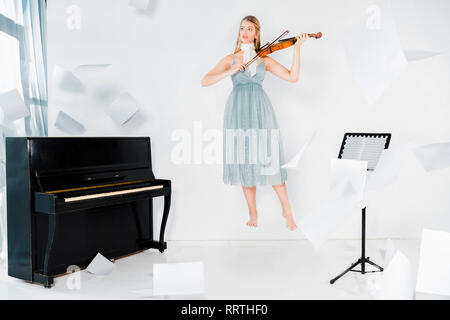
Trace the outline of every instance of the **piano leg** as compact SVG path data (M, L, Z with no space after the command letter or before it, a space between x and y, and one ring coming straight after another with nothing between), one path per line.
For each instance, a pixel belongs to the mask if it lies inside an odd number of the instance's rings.
M167 221L170 208L171 198L171 194L169 194L164 196L164 209L163 214L160 231L160 237L159 241L161 246L162 247L158 250L162 253L166 247L166 243L164 241L164 234Z
M46 288L50 288L53 283L53 277L49 276L49 265L51 261L51 256L53 247L56 228L56 223L57 223L55 214L49 214L48 217L49 221L48 226L48 234L47 243L44 260L44 266L43 275L40 277L38 282L42 282ZM34 279L37 280L39 279Z
M153 198L149 198L149 240L152 241L154 240L153 233Z

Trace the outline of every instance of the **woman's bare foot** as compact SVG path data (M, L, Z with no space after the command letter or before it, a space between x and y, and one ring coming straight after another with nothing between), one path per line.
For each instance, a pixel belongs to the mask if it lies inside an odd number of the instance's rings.
M291 231L293 231L297 229L297 226L292 215L292 213L287 214L283 211L282 210L282 215L286 220L286 224L287 228Z
M250 213L250 218L248 222L246 224L247 226L252 227L257 227L257 213L254 214Z

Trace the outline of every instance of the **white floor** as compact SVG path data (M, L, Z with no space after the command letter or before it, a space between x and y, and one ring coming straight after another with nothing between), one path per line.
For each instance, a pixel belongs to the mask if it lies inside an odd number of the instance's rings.
M360 240L330 240L320 250L316 250L305 240L288 241L169 241L167 250L162 254L155 250L150 250L116 260L116 269L107 276L95 276L84 270L74 274L57 277L54 286L49 290L40 285L32 284L8 276L4 262L0 268L0 299L252 299L373 299L373 277L379 277L381 273L365 274L350 272L331 286L329 280L344 270L360 256ZM202 295L152 297L152 263L194 262L203 261L206 292ZM419 240L394 240L395 247L403 252L410 260L416 274L419 254ZM381 265L383 260L381 253L385 245L385 240L368 240L366 251L371 260ZM80 289L70 289L71 277L80 276Z

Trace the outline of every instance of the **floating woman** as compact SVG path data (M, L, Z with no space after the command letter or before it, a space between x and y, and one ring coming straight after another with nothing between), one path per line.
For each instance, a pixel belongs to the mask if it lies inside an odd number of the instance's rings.
M259 57L245 68L246 63L252 59L260 49L260 24L257 18L253 16L246 16L241 21L234 53L228 55L221 59L215 67L204 76L201 82L201 86L210 86L229 76L232 78L233 89L228 98L226 104L223 125L223 180L225 184L242 186L243 192L248 206L250 218L246 225L252 227L257 227L256 186L272 185L280 201L282 208L282 215L286 220L286 227L292 231L297 228L289 201L286 185L287 175L286 169L281 167L284 163L284 153L277 120L271 103L262 86L266 70L272 73L276 76L288 82L297 82L299 78L300 62L300 47L308 35L304 33L296 37L292 66L289 70L269 56Z

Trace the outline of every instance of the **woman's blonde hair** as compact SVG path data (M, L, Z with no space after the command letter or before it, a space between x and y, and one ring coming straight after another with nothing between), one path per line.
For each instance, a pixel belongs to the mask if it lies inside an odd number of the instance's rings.
M256 32L255 38L254 40L255 50L259 52L260 46L260 23L258 19L254 16L245 16L241 21L239 25L238 35L237 38L234 53L238 52L240 49L241 44L240 33L240 27L243 21L247 20L248 21L254 24Z

